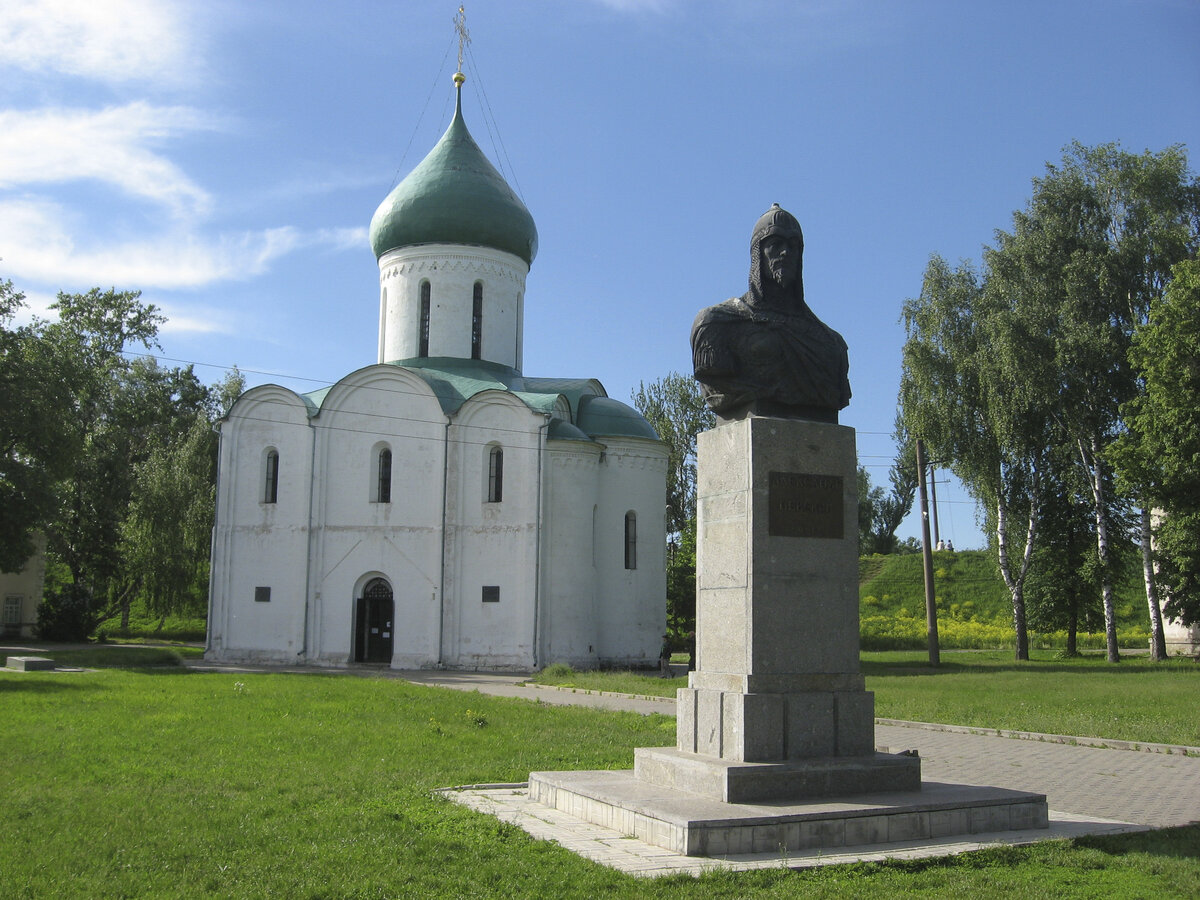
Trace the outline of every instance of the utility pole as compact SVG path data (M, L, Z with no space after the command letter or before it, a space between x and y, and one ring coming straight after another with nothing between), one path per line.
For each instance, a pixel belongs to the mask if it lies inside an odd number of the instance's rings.
M930 529L926 477L926 465L923 441L918 438L916 442L916 462L919 472L919 492L922 529L923 561L927 621L928 649L930 665L936 668L940 663L940 656L937 625L936 600L934 586L932 551L930 543Z
M930 497L932 516L933 543L936 548L941 546L936 489L937 478L936 477L936 467L933 463L929 463L929 475Z

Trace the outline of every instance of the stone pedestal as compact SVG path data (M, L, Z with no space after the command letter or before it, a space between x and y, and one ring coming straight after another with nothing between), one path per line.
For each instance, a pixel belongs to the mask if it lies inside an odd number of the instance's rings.
M677 698L677 752L655 749L637 750L634 769L638 777L670 784L728 802L917 789L920 783L919 759L888 756L874 752L874 703L859 670L856 448L854 430L837 424L749 417L700 434L698 444L697 666ZM733 762L771 765L729 766Z
M53 671L56 667L55 661L49 658L30 656L9 656L6 660L6 668L22 671Z
M857 509L857 461L853 429L831 424L753 417L723 424L698 436L697 669L678 695L676 748L637 748L633 772L532 772L529 783L530 798L584 820L614 828L679 853L713 855L927 839L950 835L1048 827L1045 795L958 785L922 785L917 756L875 752L873 695L865 689L859 666Z

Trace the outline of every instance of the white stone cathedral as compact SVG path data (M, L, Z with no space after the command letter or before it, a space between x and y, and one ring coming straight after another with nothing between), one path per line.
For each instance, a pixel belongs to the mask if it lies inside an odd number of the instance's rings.
M222 421L206 659L338 666L371 662L398 668L534 669L559 660L579 667L655 665L665 622L664 508L667 450L648 423L632 408L609 397L596 379L526 377L522 373L524 291L538 239L532 216L471 138L461 112L461 75L455 78L460 93L451 125L431 152L385 199L373 217L369 236L381 269L378 360L327 388L303 395L273 384L248 389Z

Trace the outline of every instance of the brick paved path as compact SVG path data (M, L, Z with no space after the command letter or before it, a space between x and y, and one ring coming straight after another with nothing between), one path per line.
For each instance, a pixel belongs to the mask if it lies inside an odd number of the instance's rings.
M934 731L913 727L876 725L876 742L894 751L911 748L921 753L923 779L982 784L1045 793L1051 809L1159 827L1200 822L1200 757L1087 747L999 737Z

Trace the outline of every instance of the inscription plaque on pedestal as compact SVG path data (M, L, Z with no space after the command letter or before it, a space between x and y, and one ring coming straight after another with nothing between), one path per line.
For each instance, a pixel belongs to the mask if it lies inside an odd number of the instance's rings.
M768 522L768 536L838 539L844 538L843 492L843 477L836 475L820 475L771 471L769 475L768 488L769 517Z

